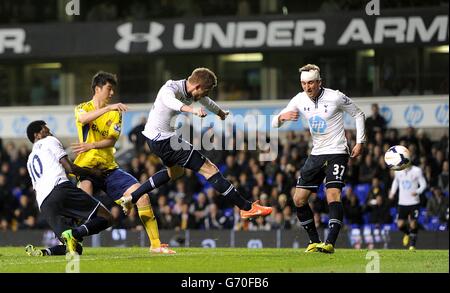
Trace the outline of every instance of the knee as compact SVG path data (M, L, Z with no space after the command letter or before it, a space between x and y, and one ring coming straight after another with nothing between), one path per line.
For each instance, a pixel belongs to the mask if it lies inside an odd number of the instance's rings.
M136 202L136 206L139 208L145 206L150 205L149 195L145 194L144 195L140 197L138 201Z
M219 172L219 170L215 164L208 160L206 160L202 167L201 166L200 173L203 175L207 178L208 178Z
M168 174L172 181L174 181L183 176L185 172L184 168L182 167L176 166L168 169Z
M295 193L297 194L294 194L293 200L296 207L300 207L305 205L308 204L308 196L304 195L305 194L301 194Z
M341 191L339 189L333 188L329 188L331 189L327 189L326 194L327 199L328 203L338 201L340 201Z

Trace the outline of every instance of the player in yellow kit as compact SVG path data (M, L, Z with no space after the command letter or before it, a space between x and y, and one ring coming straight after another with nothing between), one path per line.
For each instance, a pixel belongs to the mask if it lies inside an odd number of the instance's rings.
M102 170L107 176L101 182L98 178L84 177L80 177L80 188L92 196L95 190L101 189L114 201L118 199L125 194L130 194L140 186L136 178L119 168L115 160L114 155L115 150L114 146L121 133L122 119L121 112L127 111L128 107L122 103L110 104L109 103L114 93L114 89L117 84L117 79L115 75L105 72L99 72L93 77L92 84L93 95L92 100L78 105L75 110L76 123L78 134L79 142L72 145L72 149L77 155L74 163L81 167L92 168L96 168ZM158 227L150 202L148 195L144 195L137 203L139 217L144 225L151 243L150 251L154 253L166 253L171 254L175 252L160 242Z

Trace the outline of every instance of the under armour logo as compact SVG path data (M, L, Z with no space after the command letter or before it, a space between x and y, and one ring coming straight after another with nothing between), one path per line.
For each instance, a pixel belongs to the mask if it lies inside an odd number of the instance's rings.
M156 22L151 22L149 25L149 33L133 33L132 29L133 27L132 23L128 22L117 27L117 31L121 39L116 43L115 48L117 50L124 53L130 53L131 43L135 42L138 43L143 42L147 42L147 52L153 52L160 49L164 46L161 41L158 37L162 34L164 30L164 26Z
M310 108L308 107L304 107L304 111L310 111Z

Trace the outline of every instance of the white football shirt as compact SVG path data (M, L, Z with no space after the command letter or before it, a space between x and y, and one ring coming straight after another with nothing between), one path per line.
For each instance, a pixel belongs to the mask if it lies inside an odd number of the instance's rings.
M297 111L307 119L310 131L313 141L312 155L337 154L348 154L349 152L344 130L344 111L350 114L356 121L357 139L357 143L365 143L365 115L353 102L353 101L340 91L327 88L322 88L316 102L309 98L305 92L298 93L279 114L275 116L272 122L273 127L279 127L284 123L280 123L278 119L281 114L291 111Z
M427 186L427 183L420 168L416 166L412 166L411 168L407 168L403 170L399 171L395 171L395 177L391 189L391 193L395 193L399 187L399 203L397 204L407 206L420 204L420 194L424 191ZM411 194L415 191L416 195Z
M56 186L61 183L68 181L65 170L59 160L63 157L67 155L60 141L56 138L52 136L49 136L34 143L32 151L28 158L27 165L28 173L32 180L33 189L36 191L36 199L40 208L41 204L54 188Z
M169 138L176 134L174 126L177 114L180 113L180 110L183 105L191 105L194 101L193 97L187 93L186 84L186 79L182 80L169 80L160 88L152 108L149 113L147 121L143 132L143 135L150 139L158 141ZM204 97L198 101L207 109L216 115L220 111L220 107L208 97Z

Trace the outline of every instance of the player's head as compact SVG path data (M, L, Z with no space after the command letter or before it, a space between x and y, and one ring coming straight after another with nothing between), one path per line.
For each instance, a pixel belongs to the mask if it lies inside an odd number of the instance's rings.
M42 139L50 135L52 135L49 128L47 126L45 121L41 120L37 120L30 123L27 127L27 136L29 140L33 143L34 143L38 140Z
M318 94L320 90L321 84L320 69L317 65L311 64L307 64L299 69L300 75L301 85L306 94L311 98L315 98Z
M210 90L217 86L217 78L214 72L207 68L196 68L188 78L188 82L190 86L188 90L195 100L198 100L205 96L209 94Z
M111 99L114 94L114 90L117 85L117 76L114 74L106 72L101 71L97 73L96 73L92 79L91 87L94 95L98 97L100 99L107 102Z

